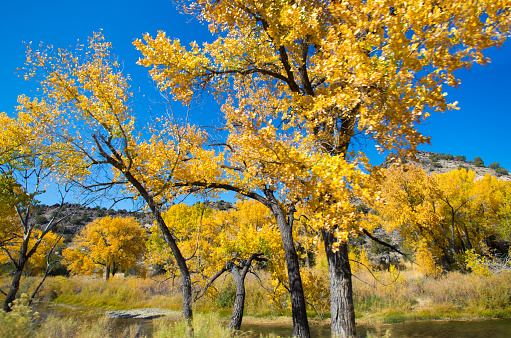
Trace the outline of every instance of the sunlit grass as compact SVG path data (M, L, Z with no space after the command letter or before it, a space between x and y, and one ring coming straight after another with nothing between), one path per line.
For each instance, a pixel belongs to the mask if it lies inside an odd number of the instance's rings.
M363 273L354 280L354 300L358 319L364 322L376 322L391 323L409 320L444 319L474 318L485 317L511 317L511 272L504 271L498 274L493 274L487 277L473 274L464 274L460 272L450 272L438 278L429 278L412 268L401 272L398 276L385 272L378 272L376 281L369 273Z
M436 279L426 277L410 264L401 272L376 271L372 274L360 270L354 279L354 300L358 323L391 323L412 320L504 317L511 317L511 272L504 271L487 277L457 272L448 273ZM168 309L176 311L176 317L180 317L182 306L182 298L178 281L131 277L127 278L117 277L107 281L98 278L82 277L52 277L47 279L42 291L37 295L40 300L87 308L99 308L111 310L120 310L151 307ZM263 318L273 318L282 313L271 305L265 289L270 287L268 274L260 273L262 285L254 276L246 280L247 295L244 314L248 317ZM212 296L199 299L193 306L196 313L206 313L215 312L224 322L231 316L233 287L228 285L232 282L228 276L216 285L218 293ZM29 294L34 290L40 278L30 277L22 280L20 291ZM0 284L5 290L9 282L8 278L0 279ZM313 318L314 314L310 310L309 315Z

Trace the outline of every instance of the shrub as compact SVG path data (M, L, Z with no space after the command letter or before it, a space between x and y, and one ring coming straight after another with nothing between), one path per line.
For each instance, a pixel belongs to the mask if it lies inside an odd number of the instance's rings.
M83 223L82 224L82 219L80 218L72 218L70 221L71 224L78 225L82 225Z
M488 167L495 170L500 167L500 164L498 162L494 162L492 163L488 166Z
M447 160L453 160L454 158L455 157L451 154L445 154L443 153L439 155L440 159Z
M84 213L84 214L81 215L82 224L83 222L84 224L90 222L91 220L91 219L88 215Z
M440 158L441 157L437 154L433 154L435 153L429 155L429 160L430 158L431 162L438 162L438 161Z
M508 175L509 173L507 169L499 167L500 168L495 169L496 173L502 175Z
M462 155L458 155L454 157L454 160L459 161L466 161L466 156Z
M227 286L220 290L216 299L216 303L219 307L224 308L229 308L233 306L236 295L236 289L233 283L229 282Z
M12 311L8 313L0 310L0 336L5 337L33 337L35 326L34 322L38 318L38 314L34 312L28 305L29 298L26 294L22 294L20 298L16 300L12 303Z
M473 161L474 165L477 167L485 167L484 162L481 157L475 157Z

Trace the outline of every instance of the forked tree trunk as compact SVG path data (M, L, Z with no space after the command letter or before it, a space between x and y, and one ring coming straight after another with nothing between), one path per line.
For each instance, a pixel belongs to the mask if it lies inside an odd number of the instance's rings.
M111 265L107 264L106 265L105 280L109 280L110 276L110 266Z
M244 282L247 274L249 271L254 260L259 261L266 261L266 258L263 258L263 253L254 253L246 260L241 262L240 266L236 265L234 261L227 265L222 271L230 269L234 279L236 288L236 295L231 318L228 325L229 329L239 330L243 319L244 304L246 293L245 286Z
M349 337L355 337L356 333L355 324L355 316L353 300L351 270L348 255L348 243L341 243L335 253L332 249L336 239L333 233L325 229L321 230L325 248L325 250L328 263L330 284L331 322L331 333L332 337L338 337L342 338Z
M231 318L228 324L228 329L240 330L241 325L243 317L244 305L246 292L245 291L245 287L244 280L246 274L243 274L243 271L240 273L239 269L234 263L231 270L236 287L236 294Z

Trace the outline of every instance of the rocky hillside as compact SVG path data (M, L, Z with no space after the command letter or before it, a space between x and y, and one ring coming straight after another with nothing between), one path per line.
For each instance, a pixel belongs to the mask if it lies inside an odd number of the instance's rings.
M427 172L440 173L448 172L455 169L459 169L463 168L472 171L476 172L476 175L482 177L487 174L493 175L505 180L511 180L511 177L507 169L503 168L497 163L495 162L486 166L480 157L476 157L474 160L470 161L465 158L465 156L459 155L455 156L450 154L440 154L424 151L419 151L414 159L408 158L403 158L400 160L404 163L413 163L420 166ZM396 161L386 161L380 166L386 168Z
M153 223L153 216L149 213L128 211L124 209L116 210L98 206L94 207L88 207L78 204L65 203L63 207L60 211L60 217L64 218L59 224L59 229L64 233L66 240L70 240L70 238L87 224L98 218L107 216L116 217L133 217L146 228L150 228ZM58 203L52 206L42 204L37 206L31 221L43 227L50 221L59 209ZM223 210L228 210L234 207L232 203L221 200L220 201L206 202L206 206L212 209Z
M62 208L57 204L50 206L42 204L37 206L31 221L43 227L49 222L60 209L59 216L55 219L62 218L62 220L59 224L59 228L64 235L66 240L68 240L83 227L97 218L108 216L117 217L132 217L136 218L138 222L147 227L149 227L152 222L152 218L150 214L139 212L132 212L125 210L115 210L98 207L88 207L76 204L65 203Z

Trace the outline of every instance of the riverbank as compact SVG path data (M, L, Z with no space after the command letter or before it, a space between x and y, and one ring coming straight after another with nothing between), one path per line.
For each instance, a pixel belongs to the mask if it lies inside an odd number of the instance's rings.
M416 321L447 320L477 320L493 318L511 318L511 273L505 271L487 276L454 272L448 273L438 278L428 278L416 270L407 268L400 271L374 271L370 274L358 271L353 285L357 325L363 326L380 325ZM114 318L155 318L163 314L169 314L174 322L180 318L182 301L179 285L170 280L128 277L117 277L107 281L96 278L84 277L52 277L47 279L42 290L36 297L38 301L88 309L100 309L104 312L115 313ZM269 284L261 286L259 281L251 277L247 281L247 295L243 325L291 326L291 317L285 303L276 307L267 291ZM194 312L206 314L214 313L220 321L227 321L230 315L234 293L229 280L225 278L216 290L194 303ZM328 310L321 313L309 308L310 326L329 327ZM30 295L39 281L39 277L30 277L23 279L20 291ZM5 288L9 279L0 279L0 284ZM261 273L261 282L267 282L268 278ZM328 306L328 299L323 300Z
M105 314L110 312L103 310L96 311L89 309L88 313L84 315L83 308L74 308L67 306L53 306L49 309L39 308L46 319L37 330L36 337L44 337L43 333L54 330L54 327L69 327L69 323L73 324L78 331L83 327L89 327L93 322L96 328L100 325L104 326L106 337L180 337L179 332L183 333L184 327L171 312L170 317L162 317L155 319L113 317ZM383 324L363 325L357 322L357 329L358 337L383 337L390 336L394 338L415 336L444 337L480 337L487 333L494 337L508 337L508 333L511 332L511 319L499 320L492 320L451 321L412 321L396 324ZM289 337L292 332L292 323L290 319L282 317L272 318L263 318L247 317L237 337L251 338L272 337ZM196 313L197 330L203 332L196 337L228 337L230 333L224 331L227 320L212 313L208 314ZM330 338L330 331L328 320L320 321L310 321L311 335L317 338ZM123 313L127 312L133 314L141 310L153 311L159 309L136 309L129 311L119 311ZM80 313L77 319L72 319L74 310ZM82 337L91 337L86 335Z

